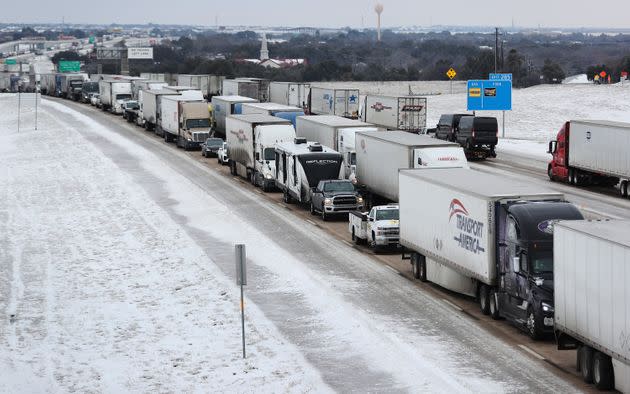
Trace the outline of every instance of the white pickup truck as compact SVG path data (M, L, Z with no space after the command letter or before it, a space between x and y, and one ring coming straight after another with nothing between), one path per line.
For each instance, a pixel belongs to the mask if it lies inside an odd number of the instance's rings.
M369 212L362 212L354 211L349 213L349 231L351 234L353 242L357 243L365 241L373 249L383 246L399 245L399 206L395 204L374 206Z

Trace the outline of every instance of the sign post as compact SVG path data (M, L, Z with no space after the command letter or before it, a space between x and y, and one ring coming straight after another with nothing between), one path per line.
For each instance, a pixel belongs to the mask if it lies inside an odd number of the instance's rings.
M446 74L450 81L450 93L453 94L453 86L452 81L457 74L455 70L451 67L446 73Z
M512 109L512 74L490 74L489 80L469 80L467 84L467 107L468 111L484 110L503 111L502 139L505 137L505 112Z
M244 244L236 244L235 247L236 277L237 285L241 286L240 287L240 300L242 335L242 346L243 358L246 358L245 337L244 312L244 291L243 286L247 284L246 267L246 249Z

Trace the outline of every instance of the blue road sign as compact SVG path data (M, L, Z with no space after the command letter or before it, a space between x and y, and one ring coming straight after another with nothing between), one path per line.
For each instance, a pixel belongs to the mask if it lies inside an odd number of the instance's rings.
M469 80L467 84L467 107L468 111L485 110L512 110L512 82L508 80Z
M489 76L489 80L497 80L508 81L512 81L512 74L510 73L490 73Z

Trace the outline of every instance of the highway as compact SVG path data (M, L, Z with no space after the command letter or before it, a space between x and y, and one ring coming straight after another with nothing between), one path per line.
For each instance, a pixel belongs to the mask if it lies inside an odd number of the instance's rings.
M367 316L376 323L390 322L384 326L387 335L382 339L391 347L387 356L400 357L399 372L426 375L439 380L449 380L413 366L404 366L408 351L420 351L419 345L429 345L427 337L447 345L440 348L442 356L431 361L437 366L451 362L468 373L500 385L502 390L540 392L593 391L593 387L583 384L575 371L575 353L571 351L557 352L553 338L534 342L518 329L503 321L495 321L481 314L475 300L445 290L436 285L414 281L409 266L395 251L376 254L366 248L351 244L345 219L325 223L310 215L304 207L283 204L279 193L265 194L242 179L230 175L227 167L220 166L215 159L204 159L199 152L183 152L149 132L88 106L58 99L50 99L74 109L121 136L125 143L145 147L171 168L237 213L239 218L272 239L276 247L306 265L321 286L318 290L335 293L342 289L335 284L352 284L352 290L341 295L341 299L359 316ZM319 369L325 381L338 391L411 390L410 382L401 382L396 372L370 359L360 346L366 344L360 341L347 341L338 336L308 299L277 288L276 281L285 279L283 273L261 264L254 271L265 283L251 289L250 296L286 337L303 351L307 359ZM546 162L511 154L501 154L498 159L471 164L473 168L545 185L562 192L590 218L611 217L628 217L629 202L615 195L613 190L587 190L551 182L546 178ZM152 178L139 169L135 158L102 139L86 133L86 137L140 183L156 201L163 199ZM232 246L211 238L207 232L190 226L190 234L215 261L225 261L221 268L227 276L233 277ZM456 379L451 388L461 389L467 383ZM163 202L164 209L172 210L172 202ZM480 387L467 387L473 391Z

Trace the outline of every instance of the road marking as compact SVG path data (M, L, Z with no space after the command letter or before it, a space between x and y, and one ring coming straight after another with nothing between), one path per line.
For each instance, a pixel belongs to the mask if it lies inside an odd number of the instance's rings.
M258 190L254 190L257 192L255 193L262 194L263 194L262 191Z
M317 226L317 224L311 220L309 219L305 219L307 222L315 226Z
M342 240L343 242L352 247L355 245L351 242L346 240Z
M540 360L545 360L545 358L533 350L526 346L521 344L519 344L518 347L519 347L526 352Z
M286 204L279 202L277 204L280 206L288 209L289 208Z
M463 309L455 304L448 300L443 298L442 301L449 305L450 306L458 311L462 312L463 310Z
M400 274L400 272L394 268L386 264L385 267L396 274Z

